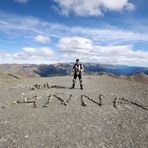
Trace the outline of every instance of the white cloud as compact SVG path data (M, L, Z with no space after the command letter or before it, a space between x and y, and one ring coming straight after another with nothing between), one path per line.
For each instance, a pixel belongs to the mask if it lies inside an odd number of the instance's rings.
M52 23L44 21L41 20L33 17L24 17L16 15L10 15L3 13L0 12L0 31L6 34L10 37L16 37L24 39L29 38L33 38L39 34L42 36L48 37L61 38L68 36L78 36L87 38L91 38L94 41L101 43L101 42L106 43L114 43L119 44L127 42L129 43L131 42L144 41L148 41L148 32L146 31L139 31L136 27L135 31L127 30L112 26L108 27L105 25L97 28L85 27L69 27L65 25L56 23Z
M62 52L79 52L84 53L89 51L92 50L93 47L92 42L91 40L81 37L65 37L61 39L60 38L59 44L59 48L60 48Z
M15 2L22 3L26 3L30 0L14 0Z
M52 50L48 47L32 48L34 47L26 47L22 49L18 52L14 53L5 53L7 52L0 53L0 58L4 60L9 60L7 61L11 60L16 61L16 60L23 61L28 61L28 60L32 63L33 63L37 60L41 60L41 61L49 59L53 56L54 53L53 50Z
M13 57L12 56L10 53L0 52L0 59L5 59Z
M50 57L53 53L53 51L48 47L33 48L31 47L26 47L22 49L21 54L21 55L29 57L31 56L32 57Z
M108 28L105 27L101 28L103 27L97 28L89 28L83 27L85 28L79 27L73 27L72 29L71 27L71 32L74 33L76 33L80 35L81 36L85 37L90 38L95 41L104 42L113 42L111 43L115 42L113 41L118 42L117 44L124 42L142 41L148 41L148 33L145 32L145 33L134 32L132 31L121 29L112 27Z
M144 51L135 51L133 45L114 45L99 46L94 44L90 39L77 37L67 37L60 39L58 47L59 47L61 52L65 55L71 55L70 58L75 59L75 58L79 58L83 60L81 61L88 62L98 62L102 63L119 64L126 64L127 62L130 63L138 64L139 66L139 62L141 62L148 63L148 52Z
M1 49L2 53L0 53L0 62L5 63L11 59L11 62L15 61L17 63L25 62L32 63L43 63L50 62L48 63L59 62L70 62L74 60L78 57L84 62L100 62L118 64L136 65L144 66L148 65L148 51L142 51L143 49L136 51L134 49L134 44L143 43L147 43L148 39L148 33L145 28L142 32L137 29L133 30L123 29L111 26L106 26L106 25L97 28L85 27L71 27L61 24L44 21L37 18L24 16L15 15L6 13L2 13L0 10L0 32L2 33L1 40L1 44L5 46L3 39L9 41L8 45L7 50L11 50L8 54L5 50ZM49 37L50 42L50 37L54 37L51 44L56 54L52 54L54 51L47 47L45 48L50 50L49 51L44 48L39 47L31 48L35 46L34 45L33 39L39 35L45 37ZM13 49L16 45L16 39L18 42L18 46L26 47L19 51L12 53L11 46ZM56 40L60 40L58 46L56 46L58 41Z
M47 36L46 36L39 35L35 37L34 40L35 41L41 43L48 43L50 40L51 39Z
M58 3L59 7L60 10L62 14L68 16L70 12L74 13L79 16L98 16L103 14L104 10L116 11L120 11L124 9L131 11L135 9L134 5L128 2L128 0L53 0Z
M37 64L46 63L68 62L76 61L74 60L78 58L83 62L97 62L107 64L120 64L138 66L146 66L148 62L148 52L146 51L135 51L133 45L118 45L112 46L108 45L104 46L99 46L93 43L94 42L89 39L80 37L66 37L61 39L60 38L58 48L59 46L60 53L54 54L53 50L52 50L48 47L35 48L31 47L27 47L23 48L20 52L14 53L0 53L0 62L5 60L5 63L18 63L19 60L19 63L33 63Z

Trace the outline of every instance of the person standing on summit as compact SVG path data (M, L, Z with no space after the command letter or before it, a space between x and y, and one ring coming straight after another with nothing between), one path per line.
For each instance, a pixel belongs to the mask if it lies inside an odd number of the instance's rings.
M81 74L83 70L83 66L79 61L79 59L76 59L76 62L73 67L74 74L73 79L73 84L71 88L74 89L75 87L76 79L78 76L80 84L80 89L83 89L82 76L82 74Z

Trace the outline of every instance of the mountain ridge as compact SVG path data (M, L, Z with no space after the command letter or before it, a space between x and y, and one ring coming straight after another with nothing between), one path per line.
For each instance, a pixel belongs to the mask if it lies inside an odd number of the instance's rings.
M39 64L41 65L33 64L0 64L0 73L11 73L15 75L20 75L26 77L32 77L37 76L42 77L57 76L61 76L68 75L72 74L73 63L58 63L54 64ZM82 63L84 67L84 74L97 74L106 73L117 76L130 76L134 75L138 73L143 73L147 75L148 75L148 67L129 66L121 65L102 64L96 63Z

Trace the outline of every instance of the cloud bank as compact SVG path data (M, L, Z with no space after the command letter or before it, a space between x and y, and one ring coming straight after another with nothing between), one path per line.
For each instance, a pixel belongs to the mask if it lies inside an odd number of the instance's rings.
M75 57L79 57L84 60L82 61L88 62L86 61L95 62L105 63L118 64L125 64L129 62L133 63L137 63L136 64L143 61L144 62L148 62L148 52L144 51L139 51L141 50L135 51L133 45L128 44L120 45L111 45L101 46L94 44L92 40L86 38L78 37L66 37L61 39L60 39L58 47L59 47L62 53L72 55Z
M96 28L75 26L76 27L71 27L61 24L57 23L53 23L41 20L33 17L14 15L0 12L0 33L7 39L0 37L1 44L8 44L10 49L0 49L0 63L16 62L17 63L47 63L66 62L70 62L75 61L75 58L80 58L84 62L94 62L114 64L121 64L132 65L147 66L148 62L148 51L140 49L135 49L135 43L148 43L148 32L145 31L131 30L124 29L111 26L109 28L105 26ZM11 51L11 49L16 42L16 40L20 43L21 47L14 51ZM49 46L46 44L50 42ZM5 50L9 51L11 52L5 52ZM36 44L40 42L42 44ZM48 46L46 47L42 45Z
M9 64L9 61L15 61L17 63L20 61L32 63L37 63L39 60L42 64L42 61L47 60L51 59L50 58L54 53L54 51L48 47L42 47L38 48L30 47L25 47L20 50L20 51L13 53L0 52L0 59L3 60L7 60ZM6 61L5 63L7 63Z
M67 16L71 13L73 13L79 16L97 16L104 15L102 14L106 11L117 11L119 12L123 10L132 11L135 9L135 6L131 3L128 2L128 0L53 0L58 4L59 12L66 16Z

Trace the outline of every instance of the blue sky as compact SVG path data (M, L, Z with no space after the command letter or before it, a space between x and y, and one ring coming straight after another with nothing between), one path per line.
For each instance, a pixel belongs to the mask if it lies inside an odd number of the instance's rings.
M120 64L136 66L144 66L148 67L148 14L148 0L69 0L1 0L0 3L0 63L33 63L37 64L46 63L46 64L62 62L72 62L78 57L83 62L95 62L109 64Z

